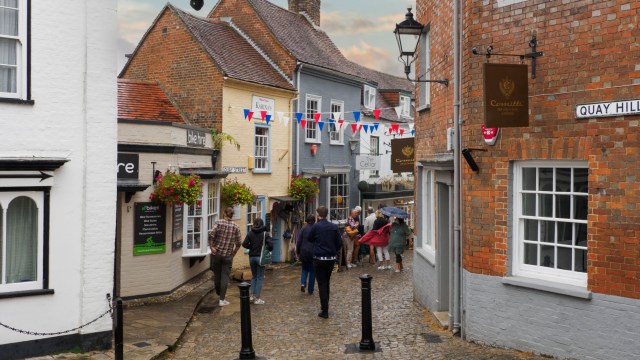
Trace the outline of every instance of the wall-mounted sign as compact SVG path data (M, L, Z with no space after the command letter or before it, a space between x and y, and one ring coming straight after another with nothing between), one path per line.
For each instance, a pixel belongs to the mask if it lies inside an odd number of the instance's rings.
M498 64L484 63L484 100L485 126L491 128L518 127L525 127L529 126L528 102L528 66L525 64Z
M191 129L187 129L187 145L190 146L204 147L206 143L206 132Z
M584 104L576 105L576 118L580 119L598 117L612 117L628 115L635 115L640 114L640 99L636 100L630 100L607 102Z
M414 145L414 138L391 139L391 168L394 173L409 172L413 173L414 171L415 154Z
M117 179L138 179L139 161L139 154L118 153L117 158Z
M181 249L183 246L183 237L184 209L184 205L175 204L173 207L172 220L172 249L173 251Z
M143 203L134 203L134 238L133 255L145 255L165 253L166 249L165 229L166 219L166 206L150 202Z
M247 171L247 167L223 167L223 171L225 172L232 173L246 173Z
M254 95L252 99L251 111L253 112L253 118L261 118L261 111L265 111L269 114L273 116L275 112L275 100L273 99L263 97Z
M483 123L482 127L482 131L484 140L488 145L493 145L496 143L499 133L500 128L487 128Z
M356 170L380 170L380 156L372 155L356 155Z

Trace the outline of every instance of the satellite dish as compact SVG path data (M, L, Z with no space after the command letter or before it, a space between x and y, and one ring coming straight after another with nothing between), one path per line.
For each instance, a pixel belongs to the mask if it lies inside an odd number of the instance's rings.
M191 0L190 3L191 7L197 11L198 11L202 8L204 4L204 0Z

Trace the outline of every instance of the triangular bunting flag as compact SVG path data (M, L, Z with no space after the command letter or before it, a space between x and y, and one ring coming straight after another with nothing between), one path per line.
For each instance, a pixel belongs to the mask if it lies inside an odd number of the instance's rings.
M266 114L265 119L265 120L268 125L271 120L272 115L268 114Z
M321 113L317 112L318 113L314 113L313 117L314 115L314 118L315 122L318 123L321 117Z
M381 110L382 109L374 109L373 112L375 119L378 120L380 116Z
M369 128L369 125L365 124L363 125L362 125L364 129L365 133L367 133Z
M358 127L358 131L361 132L363 127L363 126L361 123Z
M339 127L341 130L343 126L344 123L345 125L345 121L343 120L339 120L337 121L340 126Z
M398 106L394 108L397 115L399 117L401 116L402 108L401 106Z
M288 121L289 123L290 118L286 116L283 116L282 121L284 126L287 127L288 125Z
M391 124L391 132L395 132L397 133L399 128L399 124Z
M359 111L354 111L353 113L356 124L359 121L361 113Z
M283 121L284 112L277 112L277 113L278 120L281 124Z
M306 126L307 121L306 119L302 119L300 122L300 124L304 129Z
M372 135L374 131L374 127L373 125L369 125L369 130Z
M376 123L373 124L373 126L375 129L377 131L380 124L376 122Z
M247 116L247 120L250 122L252 120L253 116L254 113L251 111L249 111Z
M341 112L334 112L333 115L333 119L338 120L341 118Z
M402 129L399 129L401 137L403 135L404 135L405 130L401 128Z
M335 129L335 125L336 121L332 119L330 119L329 122L328 132L334 131L336 131L331 129Z
M249 115L250 111L251 113L250 109L245 109L247 108L243 109L244 113L244 115L245 121Z
M411 132L412 137L415 133L415 131L413 128L411 131Z
M262 110L261 112L260 110L260 115L262 120L265 121L267 113L267 111Z
M409 128L412 132L414 129L415 124L413 123L408 123Z
M352 123L354 124L351 124L351 128L353 133L356 133L357 129L357 125L358 126L356 123Z
M321 121L320 120L317 124L319 128L320 131L322 131L324 126L325 122Z
M299 112L295 114L298 124L300 124L303 114Z

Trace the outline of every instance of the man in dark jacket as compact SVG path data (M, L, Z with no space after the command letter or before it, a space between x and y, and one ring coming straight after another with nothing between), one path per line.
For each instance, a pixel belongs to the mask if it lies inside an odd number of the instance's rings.
M316 210L317 216L317 222L310 228L309 241L314 244L313 249L314 266L318 285L321 305L321 311L318 316L324 318L328 318L328 313L330 290L330 278L334 267L338 252L342 246L342 241L339 230L337 225L326 220L328 210L325 206L321 206Z

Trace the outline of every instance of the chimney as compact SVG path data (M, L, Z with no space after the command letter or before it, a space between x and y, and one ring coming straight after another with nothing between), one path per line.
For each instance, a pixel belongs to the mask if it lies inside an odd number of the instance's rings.
M321 0L288 0L288 7L290 11L297 13L305 13L308 17L316 26L320 27L320 4Z

